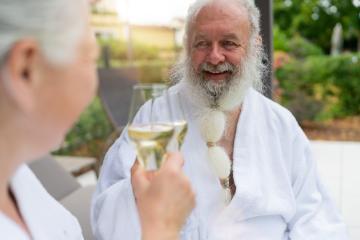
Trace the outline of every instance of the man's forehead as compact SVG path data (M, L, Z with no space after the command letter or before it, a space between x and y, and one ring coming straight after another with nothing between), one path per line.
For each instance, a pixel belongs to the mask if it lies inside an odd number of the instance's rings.
M246 36L250 34L251 28L250 24L246 18L241 20L237 19L236 20L230 19L227 20L221 19L218 20L205 22L195 22L191 28L190 34L191 38L215 38L238 39L243 37L241 36Z
M225 32L219 35L221 35L221 38L230 40L233 39L235 40L240 38L239 33L231 32L227 31L223 31ZM206 39L210 37L208 33L202 32L198 31L200 32L195 32L194 36L195 40L202 39Z
M220 5L218 1L214 1L214 3L208 5L203 7L196 16L192 22L190 29L190 35L194 36L205 37L214 33L218 35L228 35L225 37L239 37L238 34L243 35L250 30L251 26L248 14L242 6L233 4L225 5Z
M245 21L243 22L249 21L249 17L245 7L235 3L234 1L224 1L226 2L219 0L221 1L214 1L203 7L198 13L195 19L194 23L198 23L199 24L216 21Z

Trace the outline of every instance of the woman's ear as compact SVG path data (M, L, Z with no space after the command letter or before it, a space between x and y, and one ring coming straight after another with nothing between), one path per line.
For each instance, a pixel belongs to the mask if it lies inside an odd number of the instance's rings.
M36 86L38 82L39 59L39 55L40 51L37 44L34 40L30 39L25 39L14 44L7 56L4 66L3 73L1 77L3 81L5 88L6 93L8 94L11 100L17 107L23 111L28 112L32 110L34 106L36 94Z

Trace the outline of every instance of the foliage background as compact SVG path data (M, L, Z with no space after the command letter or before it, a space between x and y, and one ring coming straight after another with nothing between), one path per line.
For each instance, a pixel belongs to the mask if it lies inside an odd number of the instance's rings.
M350 117L360 115L360 43L360 0L273 0L274 14L274 24L273 28L274 40L274 98L291 110L300 122L307 120L321 122L325 120ZM112 127L102 107L100 99L96 98L82 115L79 121L69 133L63 146L56 154L92 156L101 159L104 152L114 137ZM175 61L175 57L180 49L160 49L156 47L150 47L139 42L134 42L134 60L131 64L136 66L140 71L140 82L166 82L168 78L168 70ZM129 65L126 55L126 43L118 39L99 39L100 46L110 48L110 62L113 67L120 67ZM344 48L344 53L338 56L329 56L333 28L337 23L341 23L343 28ZM103 66L103 62L99 59L99 67Z
M280 93L279 100L282 104L291 110L300 123L307 120L320 122L328 120L360 115L360 56L357 49L360 49L360 0L274 0L274 16L275 20L274 31L274 46L275 54L274 65L275 75ZM333 29L337 23L341 23L343 30L343 53L338 56L330 56L331 40Z

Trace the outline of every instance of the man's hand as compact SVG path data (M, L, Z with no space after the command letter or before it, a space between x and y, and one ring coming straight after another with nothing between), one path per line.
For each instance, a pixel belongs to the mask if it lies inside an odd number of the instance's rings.
M187 217L195 204L194 194L191 188L189 181L182 171L183 159L179 153L173 153L168 155L162 167L156 172L147 172L136 162L131 170L132 178L132 184L137 206L139 212L142 229L143 239L146 240L154 239L159 240L169 240L178 239L179 232Z

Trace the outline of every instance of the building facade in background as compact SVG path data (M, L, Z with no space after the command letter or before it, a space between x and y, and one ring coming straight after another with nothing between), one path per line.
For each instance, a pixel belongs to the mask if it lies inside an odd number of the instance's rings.
M91 23L98 38L108 39L110 38L122 40L126 42L129 41L152 47L156 47L161 49L173 50L182 45L182 36L184 25L184 21L181 19L174 19L173 23L159 25L137 24L132 24L125 21L123 17L118 15L117 9L118 7L115 0L98 0L92 7Z

